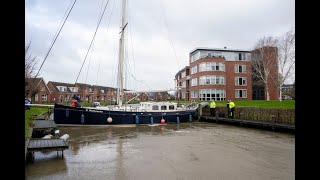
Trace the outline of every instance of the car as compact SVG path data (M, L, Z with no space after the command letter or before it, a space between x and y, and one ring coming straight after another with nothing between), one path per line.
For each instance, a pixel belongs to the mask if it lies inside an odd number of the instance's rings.
M291 97L287 95L283 95L282 98L282 100L292 100L292 98Z
M29 98L25 98L25 110L30 110L30 106L27 104L31 104L31 100Z

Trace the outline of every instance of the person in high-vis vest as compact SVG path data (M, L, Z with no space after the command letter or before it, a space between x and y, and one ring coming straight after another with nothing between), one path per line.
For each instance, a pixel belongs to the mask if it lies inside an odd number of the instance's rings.
M210 114L211 116L215 116L215 112L216 104L214 100L212 100L212 102L211 100L209 104L210 108Z
M229 99L227 104L228 110L228 117L233 119L234 117L234 110L235 104L230 100Z

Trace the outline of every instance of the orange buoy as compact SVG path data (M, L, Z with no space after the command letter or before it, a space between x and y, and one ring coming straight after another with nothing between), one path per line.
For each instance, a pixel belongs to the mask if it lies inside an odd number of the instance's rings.
M108 117L107 120L108 123L111 123L112 122L112 118L110 117Z

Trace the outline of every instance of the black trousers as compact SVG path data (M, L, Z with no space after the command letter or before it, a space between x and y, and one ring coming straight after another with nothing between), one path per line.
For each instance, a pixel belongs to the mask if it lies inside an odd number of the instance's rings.
M211 116L215 116L215 108L210 108L210 114Z
M229 112L229 118L232 118L233 120L234 116L234 108L231 108Z

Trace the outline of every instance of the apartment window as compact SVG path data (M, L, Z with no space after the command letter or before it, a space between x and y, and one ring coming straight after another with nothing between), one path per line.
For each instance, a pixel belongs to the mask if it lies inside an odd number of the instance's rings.
M225 99L225 90L223 89L202 89L200 90L199 91L199 97L201 101L208 101L212 100L219 101L224 101Z
M224 85L225 80L224 77L225 76L217 76L213 75L211 76L201 76L199 79L199 85Z
M193 74L197 73L197 65L191 68L191 74Z
M247 90L243 89L236 89L235 92L235 98L247 98Z
M38 101L38 94L35 94L35 101Z
M239 53L239 60L245 60L245 53Z
M186 72L184 70L181 74L181 78L184 78L186 76Z
M246 86L247 85L247 81L246 77L235 77L235 85L238 86Z
M182 99L185 99L186 98L186 94L184 93L182 93Z
M197 80L197 78L195 78L191 80L191 86L197 86L198 85Z
M235 65L235 73L246 73L246 65Z
M182 87L185 88L186 86L186 81L182 82Z
M42 96L42 101L47 101L47 95L45 94L43 95Z
M191 91L191 98L198 98L198 91Z
M206 63L201 63L199 66L199 72L208 71L225 71L225 64L220 62L204 62Z

